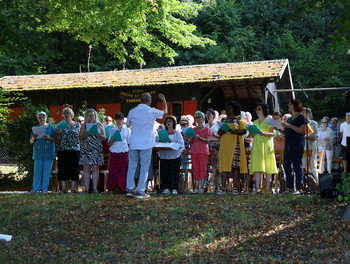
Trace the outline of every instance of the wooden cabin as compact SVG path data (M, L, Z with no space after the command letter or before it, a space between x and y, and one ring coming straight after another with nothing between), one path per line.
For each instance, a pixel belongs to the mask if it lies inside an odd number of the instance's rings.
M129 110L139 103L140 94L147 91L154 97L153 106L160 107L161 103L157 97L157 93L163 93L167 99L170 113L178 117L184 114L193 114L198 109L204 111L210 107L219 111L225 108L225 103L230 100L236 100L241 104L242 110L253 111L255 103L262 101L268 103L271 111L278 111L281 105L286 105L289 99L294 98L293 84L288 59L279 60L244 62L185 66L147 69L65 74L53 74L18 76L7 76L0 78L0 85L4 90L20 92L30 99L33 104L43 104L48 106L52 117L57 121L62 119L61 113L62 105L66 103L73 105L74 109L79 109L85 100L88 107L97 109L104 108L107 115L113 116L117 112L122 111L126 116ZM12 108L15 114L23 110L19 104ZM278 89L290 89L290 92L278 93Z

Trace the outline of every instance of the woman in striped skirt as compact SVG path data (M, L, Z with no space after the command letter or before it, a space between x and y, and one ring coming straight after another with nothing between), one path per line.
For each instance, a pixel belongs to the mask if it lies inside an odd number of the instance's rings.
M103 165L104 161L102 146L102 140L106 139L104 126L99 120L97 113L94 109L87 109L85 113L85 122L82 126L80 132L81 147L81 151L80 164L83 165L84 177L85 188L85 192L88 192L91 175L93 180L93 192L97 193L97 188L99 177L99 165Z

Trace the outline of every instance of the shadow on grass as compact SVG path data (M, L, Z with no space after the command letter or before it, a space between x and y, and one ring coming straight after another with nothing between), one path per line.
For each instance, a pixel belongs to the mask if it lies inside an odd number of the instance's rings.
M259 263L298 262L323 263L348 258L349 243L344 245L344 241L349 242L349 228L336 216L332 214L338 204L328 200L322 200L315 196L308 197L276 196L236 196L226 195L218 197L213 195L197 196L181 196L175 197L155 195L149 200L129 199L119 195L92 195L73 194L69 195L0 195L0 233L10 234L14 236L10 243L0 243L0 262L27 263L60 263L69 261L73 263L206 263Z

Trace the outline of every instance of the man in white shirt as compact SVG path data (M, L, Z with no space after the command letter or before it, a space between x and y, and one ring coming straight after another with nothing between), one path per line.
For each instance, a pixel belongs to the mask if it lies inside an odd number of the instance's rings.
M343 151L342 150L342 155L343 163L344 173L347 173L347 154L346 156L347 150L346 152L347 144L347 137L350 137L350 112L347 112L346 115L346 121L340 125L340 132L342 139L341 143Z
M150 93L143 93L141 96L141 103L130 111L127 118L127 125L131 127L132 131L130 137L129 154L128 158L129 160L127 178L127 184L126 188L128 197L145 198L151 197L145 193L148 176L149 165L150 165L152 154L152 148L154 147L155 143L154 127L155 119L162 118L168 112L166 100L164 94L159 94L158 96L162 101L164 110L160 110L150 107L152 100ZM135 195L134 192L135 184L134 177L137 166L139 159L140 161L140 175Z

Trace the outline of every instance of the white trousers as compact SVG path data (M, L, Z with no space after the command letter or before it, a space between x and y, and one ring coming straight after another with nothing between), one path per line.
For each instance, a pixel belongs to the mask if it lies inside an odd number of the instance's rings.
M312 150L312 155L310 157L310 163L309 172L313 174L318 183L318 179L317 162L317 152L316 150ZM303 156L302 160L303 164L303 168L307 168L307 157L305 156Z
M324 147L319 146L319 151L323 151L322 164L321 172L323 173L326 172L331 173L332 169L332 168L333 150L326 150L326 148ZM327 164L327 168L326 166Z
M140 159L140 173L138 183L136 190L138 192L142 194L146 193L145 192L148 178L149 168L151 160L152 154L152 147L151 149L137 150L129 150L128 159L127 185L126 187L127 191L134 191L135 186L135 182L134 178L138 162Z

